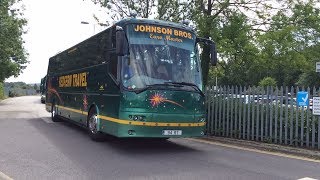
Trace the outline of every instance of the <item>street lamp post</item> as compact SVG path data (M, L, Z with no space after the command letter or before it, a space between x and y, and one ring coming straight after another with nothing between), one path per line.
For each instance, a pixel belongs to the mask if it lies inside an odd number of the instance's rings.
M96 25L103 26L108 26L108 25L103 23L99 23L97 24L92 24L93 26L93 34L95 34L95 32L96 26L95 28ZM90 23L85 21L81 21L81 24L84 24L89 25Z

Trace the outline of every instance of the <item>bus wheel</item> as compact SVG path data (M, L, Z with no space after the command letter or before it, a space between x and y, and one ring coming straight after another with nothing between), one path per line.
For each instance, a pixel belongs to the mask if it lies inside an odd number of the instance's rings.
M99 142L104 141L103 134L97 130L98 128L98 119L96 111L94 108L92 108L89 113L87 121L87 126L89 135L92 140Z
M57 109L54 102L51 107L51 118L53 122L59 122L58 113L57 115L58 111L57 113Z

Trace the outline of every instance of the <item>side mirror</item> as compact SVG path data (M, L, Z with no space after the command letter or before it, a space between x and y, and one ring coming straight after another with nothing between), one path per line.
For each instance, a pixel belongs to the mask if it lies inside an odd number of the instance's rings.
M210 46L210 61L211 65L215 66L217 63L217 53L215 43L211 40L204 38L202 38L198 37L196 41L198 43L200 42Z
M212 44L210 44L210 55L211 53L210 59L211 65L215 66L217 63L217 53L215 43L212 42Z
M124 45L125 47L125 33L123 29L121 28L123 27L117 26L116 29L116 54L119 56L124 56L125 49Z

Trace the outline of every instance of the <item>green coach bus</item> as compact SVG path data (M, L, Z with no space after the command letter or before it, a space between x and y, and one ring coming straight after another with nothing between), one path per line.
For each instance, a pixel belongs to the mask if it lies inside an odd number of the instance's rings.
M67 119L87 128L90 136L93 140L101 140L104 133L118 137L145 137L152 138L195 137L204 135L206 115L199 54L198 43L204 43L211 48L210 55L212 64L216 64L216 51L215 44L211 40L197 37L194 30L189 25L156 20L128 18L116 23L105 30L74 46L50 58L47 75L47 84L46 109L51 113L52 121L58 121L62 119Z

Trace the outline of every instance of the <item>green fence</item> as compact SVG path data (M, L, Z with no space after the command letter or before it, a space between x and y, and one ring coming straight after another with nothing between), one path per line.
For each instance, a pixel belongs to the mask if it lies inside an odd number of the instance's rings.
M207 122L207 135L220 136L243 139L290 145L294 146L309 147L320 149L320 117L312 114L312 97L317 97L319 90L314 88L308 88L304 89L283 87L279 88L243 87L216 87L216 88L206 88ZM309 94L309 106L297 106L296 99L296 92L307 91Z

